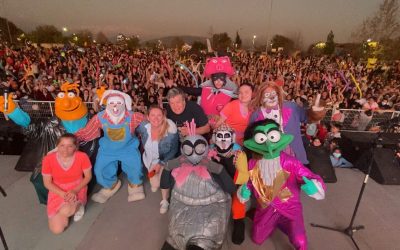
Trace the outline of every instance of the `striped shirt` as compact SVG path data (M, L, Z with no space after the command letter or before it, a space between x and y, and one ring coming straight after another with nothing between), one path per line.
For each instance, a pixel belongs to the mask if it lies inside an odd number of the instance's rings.
M79 141L90 141L99 137L100 137L101 133L102 125L99 118L99 114L98 114L92 118L85 127L81 129L76 133L75 134L78 138ZM120 124L124 122L127 116L131 115L131 120L129 125L131 134L133 134L134 133L136 128L145 118L143 114L138 112L135 112L131 114L127 111L125 113L125 119L123 119L118 123ZM112 122L109 118L107 112L104 112L102 118L106 119L109 123L113 123Z

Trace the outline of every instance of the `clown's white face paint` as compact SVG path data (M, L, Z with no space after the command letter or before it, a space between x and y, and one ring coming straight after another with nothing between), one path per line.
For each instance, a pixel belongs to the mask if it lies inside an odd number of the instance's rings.
M264 94L263 104L265 108L271 108L277 106L279 101L278 99L278 95L275 89L269 87L265 89Z
M220 149L225 150L229 148L233 142L233 136L231 132L227 131L218 131L215 135L215 143Z
M126 110L125 102L123 98L119 96L113 96L108 98L107 97L107 101L106 112L108 115L110 119L114 124L118 124L121 121L125 114L125 108Z

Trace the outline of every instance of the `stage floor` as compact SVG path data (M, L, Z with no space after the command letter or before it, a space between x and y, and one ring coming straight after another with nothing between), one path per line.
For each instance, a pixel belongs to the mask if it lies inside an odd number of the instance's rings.
M151 193L148 183L145 183L146 199L142 201L127 203L127 184L123 177L123 186L118 193L105 204L96 204L89 201L84 218L80 222L74 223L61 235L52 235L48 230L45 206L39 204L33 187L29 180L30 174L14 171L14 167L19 156L0 156L0 184L8 194L7 198L0 197L0 224L10 249L15 250L35 249L40 250L68 249L89 250L129 249L152 250L160 249L167 235L167 215L159 215L160 192ZM336 232L309 227L311 222L338 227L346 227L349 223L364 176L360 171L349 169L336 169L338 182L334 184L327 184L327 191L326 200L318 201L305 196L302 197L306 227L310 249L354 249L353 244L349 238ZM361 249L400 249L400 186L387 186L381 185L370 179L366 188L356 221L356 225L361 224L365 225L366 229L356 232L354 236ZM292 249L287 237L278 230L261 246L256 245L249 239L251 222L247 218L246 240L241 246L235 246L230 240L230 231L222 249Z

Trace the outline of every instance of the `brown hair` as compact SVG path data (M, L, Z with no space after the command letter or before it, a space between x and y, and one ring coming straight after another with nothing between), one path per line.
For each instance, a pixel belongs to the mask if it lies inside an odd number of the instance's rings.
M281 88L274 82L268 81L270 82L265 82L260 85L256 87L255 92L254 90L255 94L254 99L251 101L250 106L251 110L255 110L263 105L264 93L264 92L268 87L273 88L276 92L278 96L278 103L280 108L282 107L283 101L283 94Z
M166 116L166 110L156 105L151 105L148 110L147 115L149 115L151 111L151 110L155 109L159 109L162 113L163 117L163 122L162 120L161 128L158 135L158 139L160 139L166 135L169 128L169 125Z
M62 139L70 139L74 142L73 143L76 147L77 149L79 146L78 138L75 135L70 133L68 133L61 135L57 140L56 146L57 144L57 147L60 143Z

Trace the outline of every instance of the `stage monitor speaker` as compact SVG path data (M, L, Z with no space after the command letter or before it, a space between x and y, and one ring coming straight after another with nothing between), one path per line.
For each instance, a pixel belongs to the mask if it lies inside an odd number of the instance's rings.
M354 164L359 160L362 154L367 151L371 149L375 139L378 135L377 133L363 132L341 132L341 139L338 146L342 149L342 154L344 158L348 160ZM397 145L400 141L400 134L390 133L381 133L380 135L382 139L380 143L383 148L396 149Z
M369 164L372 160L372 167L370 177L380 184L389 185L400 185L400 169L399 160L395 156L395 151L391 149L387 148L376 148L374 151L373 159L372 156L371 150L365 151L357 162L355 167L363 171L363 172L367 172Z
M337 179L334 168L332 166L329 155L328 151L323 147L308 146L306 149L307 155L307 157L310 163L309 164L309 168L315 173L321 176L325 183L336 183Z

